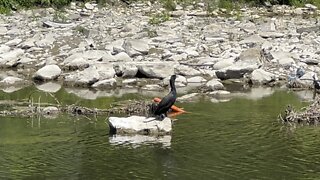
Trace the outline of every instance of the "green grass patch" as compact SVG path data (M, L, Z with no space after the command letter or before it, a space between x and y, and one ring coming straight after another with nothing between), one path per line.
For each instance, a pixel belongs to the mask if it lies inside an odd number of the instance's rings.
M158 13L151 15L150 19L149 20L149 24L153 25L157 25L169 20L170 20L170 16L168 12L161 12L163 13Z

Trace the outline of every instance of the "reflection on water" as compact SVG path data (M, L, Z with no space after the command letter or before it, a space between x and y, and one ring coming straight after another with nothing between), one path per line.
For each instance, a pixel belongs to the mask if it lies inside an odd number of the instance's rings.
M179 103L178 107L182 107L188 112L175 117L172 135L163 136L123 135L110 135L107 117L89 117L60 115L54 119L48 119L40 116L31 118L17 118L1 117L0 122L0 179L318 179L320 175L320 163L319 145L320 131L319 127L307 126L288 129L277 121L277 116L289 103L298 108L307 105L293 92L277 91L272 89L264 91L257 90L259 96L245 95L230 98L228 102L214 103L207 99L203 99L190 103ZM62 88L54 94L61 103L69 104L79 100L77 96L68 93ZM90 100L81 100L84 105L99 107L104 107L109 103L119 100L115 96L102 99ZM3 99L25 98L31 91L38 90L32 88L9 94L1 94ZM34 96L42 96L42 100L52 101L51 96L35 92ZM123 95L123 99L142 98L137 95Z
M62 86L60 84L53 82L47 82L45 83L40 85L36 85L36 88L40 90L40 91L53 93L58 92L61 88Z
M170 147L171 143L171 135L157 136L138 135L113 135L109 137L109 141L111 145L130 145L133 147L140 147L141 145L152 144L160 144L164 147Z
M2 87L1 90L6 93L11 93L15 92L24 88L24 86L10 86L6 87Z

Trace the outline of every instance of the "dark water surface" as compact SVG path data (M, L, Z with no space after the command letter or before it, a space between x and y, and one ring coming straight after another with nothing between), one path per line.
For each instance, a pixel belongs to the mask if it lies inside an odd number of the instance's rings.
M174 123L172 135L158 137L140 136L110 136L106 117L93 118L77 117L62 115L55 119L35 118L0 118L0 179L320 179L320 127L299 127L290 130L277 121L278 114L289 104L299 107L306 105L296 94L283 91L277 91L267 96L253 99L242 96L233 98L226 102L218 102L208 99L204 99L199 102L178 104L191 113L179 115ZM84 105L101 107L106 106L105 102L113 102L120 99L113 97L106 97L95 100L81 100ZM13 94L0 93L1 99L24 99L32 89L26 89ZM71 103L79 101L79 97L59 91L55 94L60 102ZM41 100L52 101L51 97L40 93ZM120 98L142 98L134 94Z

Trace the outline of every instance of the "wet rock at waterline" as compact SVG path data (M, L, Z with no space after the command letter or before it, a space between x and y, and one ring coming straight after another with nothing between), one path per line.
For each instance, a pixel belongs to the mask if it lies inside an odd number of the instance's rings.
M20 85L26 83L26 81L20 78L11 76L7 76L9 77L6 77L2 80L0 81L0 85L8 86L9 85Z
M49 80L53 80L57 78L61 75L62 72L59 66L55 65L47 65L43 67L37 71L33 77L35 80L44 81Z
M206 87L207 87L212 90L222 90L224 89L224 85L219 81L217 79L213 79L211 80L206 83Z
M171 132L172 130L172 124L171 119L166 117L166 118L161 121L157 120L153 117L147 118L143 116L131 116L129 117L109 117L109 121L110 131L117 134L126 133L130 134L134 133L143 134L167 134Z
M90 86L99 80L100 76L98 70L98 68L94 66L91 66L81 71L72 72L68 74L64 77L64 80L65 84L70 86L71 85L87 87Z
M108 88L112 88L116 86L116 81L117 83L116 79L112 78L111 79L107 79L103 80L97 82L92 85L93 88L105 88L103 89Z
M262 69L258 69L254 70L251 74L251 76L250 80L251 80L253 84L259 85L263 84L267 84L271 82L276 80L276 76L273 74Z

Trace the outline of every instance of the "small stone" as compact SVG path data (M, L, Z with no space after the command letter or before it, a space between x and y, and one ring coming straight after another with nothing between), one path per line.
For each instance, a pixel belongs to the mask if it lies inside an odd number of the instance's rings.
M94 8L94 6L93 5L89 3L85 3L85 5L84 5L86 9L91 10L95 9Z
M50 115L57 114L59 111L60 110L56 107L52 106L48 106L48 107L43 108L42 113L46 115Z
M310 10L315 11L319 8L318 7L312 4L305 4L306 5L304 6Z

